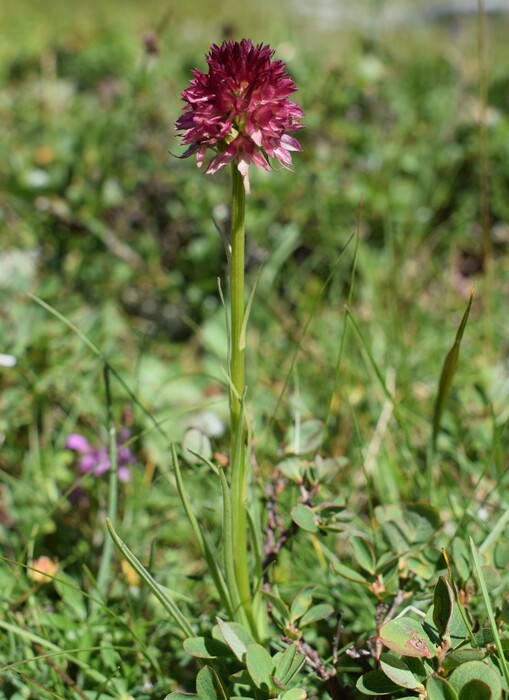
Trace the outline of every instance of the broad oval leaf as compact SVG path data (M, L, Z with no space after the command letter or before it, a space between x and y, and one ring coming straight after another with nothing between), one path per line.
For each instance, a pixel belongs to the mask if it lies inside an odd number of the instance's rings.
M486 652L480 649L464 647L452 651L447 654L442 664L443 669L449 671L468 661L476 660L480 661L486 656Z
M490 687L482 681L477 679L473 679L464 685L459 696L459 700L491 700L493 697Z
M273 685L272 676L274 672L274 662L269 652L262 646L256 643L251 645L247 648L246 659L246 663L247 669L256 687L267 693L272 689Z
M231 625L223 621L219 618L216 618L220 632L225 642L240 662L242 662L247 651L247 647L237 634Z
M282 696L282 700L304 700L307 696L306 691L301 688L292 688L284 693Z
M452 556L460 581L467 581L470 575L471 567L469 552L465 543L463 540L457 537L454 540L452 544Z
M369 586L369 581L360 573L336 561L333 565L333 571L346 579L354 582Z
M332 605L325 603L311 607L302 617L299 622L299 628L301 628L314 623L318 621L326 618L334 613L334 609Z
M465 663L457 667L452 673L450 677L450 682L458 694L460 698L464 687L472 681L480 681L488 686L491 694L490 700L499 700L502 692L500 677L496 671L483 661L474 660Z
M299 503L292 509L291 514L292 519L298 527L308 532L315 533L319 531L318 522L319 524L319 519L317 515L309 506Z
M376 561L374 549L370 542L364 537L354 535L356 536L351 537L351 543L354 553L355 558L360 567L369 573L374 575L376 568Z
M411 618L405 617L387 622L380 630L380 638L384 645L396 653L406 656L422 658L433 658L437 653L437 649L424 630L421 624Z
M292 644L286 648L282 654L277 656L276 669L274 675L283 686L287 686L302 667L305 662L305 658L302 654L298 653L296 645Z
M314 419L306 420L299 424L298 428L293 426L288 430L287 437L287 446L286 453L301 456L315 452L321 445L323 434L323 424L320 420Z
M201 457L211 460L212 456L212 449L209 437L200 429L192 427L187 430L182 442L182 454L185 460L190 464L196 465L204 463Z
M298 619L310 608L314 591L316 587L314 584L306 586L297 594L292 603L290 613L290 617L292 622Z
M356 688L363 693L367 695L388 695L397 692L401 688L392 681L380 670L375 671L369 671L359 678L356 684Z
M193 637L185 639L183 645L186 652L192 656L199 658L207 658L211 659L216 658L226 658L231 657L231 652L228 646L222 642L211 638L201 637Z
M431 676L426 685L426 689L428 696L428 700L458 700L458 696L456 692L449 683L448 681L443 678L436 676Z
M403 660L386 653L383 653L380 658L380 666L385 675L398 685L404 688L421 691L425 689L422 684L414 675L407 665Z
M205 666L197 673L196 687L197 692L203 700L228 700L225 691L217 674L216 671L209 666Z
M278 596L273 593L266 591L261 591L262 595L267 599L268 603L272 605L273 609L277 612L282 619L283 622L287 623L290 619L290 611L288 607L284 601Z

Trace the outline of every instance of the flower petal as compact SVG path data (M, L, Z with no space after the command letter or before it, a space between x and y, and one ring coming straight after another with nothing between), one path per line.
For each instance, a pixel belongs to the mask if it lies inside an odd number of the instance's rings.
M79 434L70 434L67 439L65 444L65 448L71 450L85 453L89 451L93 448L85 437Z

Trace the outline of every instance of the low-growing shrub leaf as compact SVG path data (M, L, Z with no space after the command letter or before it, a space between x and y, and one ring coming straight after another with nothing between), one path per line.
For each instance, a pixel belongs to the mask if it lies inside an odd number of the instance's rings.
M359 678L356 684L356 688L363 693L367 695L386 695L391 694L400 690L400 687L391 680L380 670L370 671Z
M292 603L290 611L290 620L293 622L300 618L311 606L313 594L316 587L315 585L310 585L305 587L297 594Z
M360 567L369 573L374 575L376 567L375 553L371 544L366 538L356 535L350 538L351 543L354 553L355 558Z
M468 550L464 541L457 536L452 543L452 554L453 562L456 568L459 577L461 581L467 581L470 575L471 567Z
M426 684L426 688L428 700L458 700L458 696L456 692L446 679L438 676L431 676Z
M263 595L277 612L285 623L290 620L290 611L288 607L284 601L278 596L273 593L266 591L262 591Z
M411 555L405 558L406 563L408 570L425 580L428 580L433 577L436 567L428 561L420 554L413 556Z
M296 483L301 483L305 473L305 467L296 456L289 456L277 464L277 469L285 476Z
M227 645L220 641L211 638L203 637L194 637L185 639L183 644L185 651L192 656L199 658L226 658L231 657L231 650Z
M246 646L236 633L231 625L217 618L216 617L221 634L223 637L225 642L232 651L238 660L242 662L247 651L247 647Z
M380 638L384 645L393 651L401 655L422 658L434 658L438 650L424 630L422 625L411 618L405 617L389 621L383 625L380 631Z
M333 606L329 604L325 603L311 607L302 617L299 622L299 627L301 628L314 623L327 617L333 614L334 610Z
M258 644L252 644L247 648L246 659L246 663L247 669L256 687L268 693L273 685L272 676L274 672L274 662L270 654L265 648Z
M453 608L455 604L454 594L448 582L444 577L440 576L434 589L433 606L433 621L439 633L440 637L449 637L450 633L450 624L453 612Z
M227 696L216 671L209 666L204 666L198 673L196 683L197 694L204 700L228 700Z
M489 686L481 680L473 679L464 685L459 695L459 700L491 700L493 697L492 692Z
M369 581L360 573L336 561L333 565L334 572L338 574L344 578L365 585L369 585Z
M403 530L403 522L397 522L388 521L382 524L382 532L386 541L391 548L399 554L405 553L410 547L410 538Z
M319 521L317 514L308 506L300 503L292 508L291 515L292 519L298 527L309 532L314 533L319 531L318 523Z
M480 661L485 657L486 653L484 650L480 649L463 647L452 651L447 654L442 664L443 669L449 671L466 662L475 660Z
M304 700L307 696L306 691L301 688L292 688L284 693L282 696L282 700Z
M297 647L292 644L286 648L279 658L278 658L274 675L284 686L287 686L302 667L305 662L305 657L301 654L297 652Z
M420 681L414 675L407 665L404 660L397 658L390 654L385 653L380 656L380 666L385 675L398 685L404 688L421 691L425 689Z
M321 445L323 433L323 424L320 420L314 419L310 419L299 424L298 429L294 426L289 429L287 435L287 454L292 454L299 456L309 454L316 451Z
M491 695L489 696L491 700L499 700L502 692L500 677L496 671L483 661L472 660L462 664L453 671L450 677L450 684L454 687L460 698L463 688L472 681L480 681L490 689Z

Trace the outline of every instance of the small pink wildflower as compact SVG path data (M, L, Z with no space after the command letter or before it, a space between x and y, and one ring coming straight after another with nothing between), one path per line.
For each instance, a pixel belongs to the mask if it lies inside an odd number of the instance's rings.
M239 43L232 40L225 41L220 47L214 44L206 58L209 68L208 75L194 68L190 87L182 92L182 98L186 104L176 124L177 131L182 131L182 143L189 146L182 158L196 154L198 167L202 167L208 147L218 153L210 161L205 172L209 174L214 173L234 160L243 179L245 190L249 193L249 180L248 169L251 164L269 171L271 166L267 157L275 157L286 169L292 165L291 151L302 151L299 142L287 133L304 127L298 122L304 115L302 109L287 98L296 90L294 82L288 75L282 60L272 60L274 52L268 45L261 44L254 46L251 40L244 39Z
M70 450L76 452L80 455L79 463L79 467L82 474L90 472L95 476L100 476L109 470L111 466L107 448L102 446L98 447L94 446L83 436L79 434L74 433L69 435L66 441L65 447ZM130 433L127 428L123 428L118 435L117 446L118 477L120 481L127 482L131 478L129 466L135 463L135 459L129 448L125 443L130 439Z

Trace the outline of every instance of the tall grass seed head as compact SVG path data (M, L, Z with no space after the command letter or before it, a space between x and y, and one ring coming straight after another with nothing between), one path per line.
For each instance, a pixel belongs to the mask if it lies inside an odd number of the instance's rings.
M296 89L294 82L289 76L282 61L272 59L275 52L268 45L260 44L255 46L249 38L238 42L229 39L218 46L214 44L206 58L209 69L207 75L194 68L190 87L182 92L182 98L186 104L180 117L176 123L176 130L182 132L182 144L190 146L181 157L186 157L196 154L198 168L202 166L208 149L212 149L215 153L204 171L208 174L215 173L232 161L236 163L243 180L245 191L249 192L249 165L253 165L270 172L269 156L275 159L288 170L292 163L291 151L302 151L298 141L288 133L304 128L298 121L304 117L302 109L288 98Z

